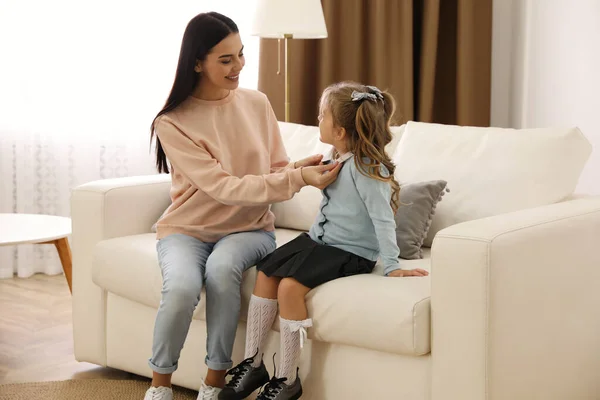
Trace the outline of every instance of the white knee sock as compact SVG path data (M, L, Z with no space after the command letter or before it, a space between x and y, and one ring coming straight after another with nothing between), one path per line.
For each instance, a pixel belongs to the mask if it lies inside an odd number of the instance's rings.
M260 366L262 358L262 353L266 338L268 337L268 333L273 324L277 312L278 306L277 300L264 298L252 295L250 301L249 306L246 335L245 358L249 358L257 354L252 365L256 367Z
M312 319L308 319L300 321L296 320L287 320L280 317L280 362L276 374L278 378L287 378L285 384L290 385L296 380L296 373L303 344L306 338L306 328L312 327Z

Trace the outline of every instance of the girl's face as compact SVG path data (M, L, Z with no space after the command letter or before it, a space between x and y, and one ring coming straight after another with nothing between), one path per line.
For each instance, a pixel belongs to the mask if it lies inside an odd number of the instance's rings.
M204 61L199 61L196 66L196 71L201 73L200 85L207 91L234 90L239 86L239 75L245 64L245 60L243 52L243 45L239 34L235 33L229 35L215 46L212 49Z
M336 127L334 123L332 113L328 107L322 107L318 119L319 119L320 141L324 143L333 145L338 152L342 154L347 151L345 129L340 127Z
M320 141L324 143L333 145L334 141L336 128L334 127L333 118L330 110L326 107L322 107L318 118L319 122L320 137Z

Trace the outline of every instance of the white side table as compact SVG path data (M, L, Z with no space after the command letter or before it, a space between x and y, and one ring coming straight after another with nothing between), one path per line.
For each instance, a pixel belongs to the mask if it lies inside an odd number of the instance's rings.
M69 288L72 292L72 263L71 252L67 237L71 232L71 219L64 217L36 214L0 213L0 246L27 244L54 244L58 252Z

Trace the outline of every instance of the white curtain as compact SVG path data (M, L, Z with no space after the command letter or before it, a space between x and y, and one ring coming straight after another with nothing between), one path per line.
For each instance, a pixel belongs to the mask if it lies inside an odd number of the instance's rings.
M106 0L102 2L67 0L1 0L0 9L0 213L27 213L69 216L70 190L78 185L98 179L156 173L149 143L149 127L153 117L161 108L169 92L175 72L183 32L188 21L199 12L218 11L232 18L239 26L244 44L247 64L240 78L241 87L257 88L259 39L248 35L255 5L251 0L140 1ZM17 276L26 277L36 273L57 274L62 271L55 249L48 245L23 245L12 247L0 247L0 278Z

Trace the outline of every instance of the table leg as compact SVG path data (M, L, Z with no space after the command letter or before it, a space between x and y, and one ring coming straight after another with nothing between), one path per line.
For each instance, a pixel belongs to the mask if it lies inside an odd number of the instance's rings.
M44 242L44 244L54 244L57 250L63 269L68 285L70 291L72 294L72 260L71 251L68 240L66 237L54 241Z

